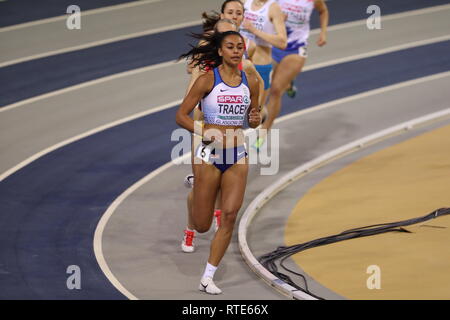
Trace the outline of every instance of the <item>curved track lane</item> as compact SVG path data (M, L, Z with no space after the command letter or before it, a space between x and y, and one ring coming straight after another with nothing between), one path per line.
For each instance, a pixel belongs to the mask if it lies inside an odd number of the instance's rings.
M130 185L168 161L173 144L169 144L171 130L175 129L174 116L175 109L169 109L132 121L81 140L57 150L37 160L9 177L0 183L0 271L0 286L5 289L0 294L0 298L55 299L124 299L109 282L98 267L92 248L92 238L98 221L110 203ZM302 88L301 101L284 100L283 114L372 89L449 70L450 62L447 54L450 44L446 41L319 69L303 73L300 79ZM82 290L74 291L66 290L67 266L80 265L82 272ZM390 1L385 13L414 9L425 4L420 1L399 1L394 4ZM337 5L336 13L346 11L339 17L344 17L353 12L365 18L365 11L357 10L357 6L352 6L350 10L337 10L343 2L330 1L330 5ZM430 1L427 5L443 3ZM361 70L371 70L363 74ZM410 66L414 60L414 69Z
M128 39L98 46L24 62L0 68L0 78L9 80L0 87L0 107L8 105L21 100L112 74L150 65L177 59L179 55L189 49L187 34L202 31L199 26L191 27ZM342 0L340 1L331 1L328 5L332 14L330 20L330 25L368 18L366 8L373 3L369 0L360 1ZM398 0L394 2L388 1L382 4L384 15L436 5L448 4L448 1L434 0L426 2L422 1L414 1ZM318 28L318 17L312 17L312 28ZM64 36L70 38L70 33ZM0 38L5 36L0 33Z
M3 287L11 289L3 293L17 297L22 295L39 298L70 298L74 296L86 298L119 298L118 294L99 271L92 250L92 239L96 224L108 205L125 189L135 181L170 160L170 152L173 144L168 144L171 132L176 126L173 120L175 109L169 109L110 129L57 150L39 159L3 181L0 185L1 220L2 232L0 236L1 261L7 261L8 265L2 267L4 271L0 278ZM444 42L307 72L303 74L305 93L303 97L303 103L299 106L292 101L284 107L282 115L292 111L368 90L450 69L450 58L443 53L448 51L450 41ZM65 286L66 268L73 264L79 265L84 272L84 289L76 293L68 291ZM387 61L394 64L396 68L376 68ZM369 75L361 76L360 70L376 70ZM409 61L418 61L415 68L411 70ZM345 86L342 76L347 74ZM320 82L320 93L317 87Z

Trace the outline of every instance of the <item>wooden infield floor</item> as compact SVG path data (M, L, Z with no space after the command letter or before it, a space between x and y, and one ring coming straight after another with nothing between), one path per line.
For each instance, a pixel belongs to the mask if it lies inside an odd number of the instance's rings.
M297 203L288 220L285 235L286 244L291 245L338 233L351 228L403 220L422 216L438 208L450 206L450 124L389 147L364 157L335 172L311 188ZM345 241L316 248L294 255L293 259L310 276L322 285L347 298L354 299L448 299L450 295L450 216L446 216L405 228L412 233L389 233Z

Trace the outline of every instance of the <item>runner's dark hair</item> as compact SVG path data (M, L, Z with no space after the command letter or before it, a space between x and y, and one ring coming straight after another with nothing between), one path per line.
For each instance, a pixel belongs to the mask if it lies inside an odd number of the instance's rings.
M242 36L239 32L233 31L229 31L222 33L216 32L211 34L206 33L201 35L200 39L202 44L197 46L192 46L191 44L192 49L185 53L180 56L179 59L188 59L192 61L194 67L200 66L200 68L204 69L208 67L215 68L222 64L222 58L219 54L219 49L221 46L223 41L227 36L234 35L240 36L242 40L244 40Z

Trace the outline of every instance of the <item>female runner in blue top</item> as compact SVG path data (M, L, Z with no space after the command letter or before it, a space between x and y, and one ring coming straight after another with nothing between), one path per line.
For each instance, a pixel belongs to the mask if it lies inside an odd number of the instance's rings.
M204 34L211 34L215 32L238 31L244 17L244 6L240 0L225 0L222 5L220 14L215 12L208 13L204 12L202 15L203 23L203 34L192 35L196 38L201 40ZM182 252L191 253L195 251L195 242L194 244L195 233L192 222L192 209L193 193L191 189L188 195L187 200L188 218L181 245ZM264 82L251 61L247 59L243 59L240 69L245 71L246 75L251 77L253 75L257 77L260 90L259 101L259 105L261 105L264 91ZM201 65L194 68L190 62L188 65L188 71L191 75L190 82L186 94L188 93L193 84L199 76L210 70L209 66L204 69ZM214 212L215 231L220 227L221 218L220 201L220 191L216 200L216 204ZM184 178L185 187L192 188L194 182L194 175L191 173ZM203 114L199 108L195 108L193 114L193 119L203 121ZM193 162L194 150L192 150L192 164ZM200 41L199 46L203 43Z
M213 210L217 192L221 189L222 224L216 233L210 247L210 253L204 273L200 281L199 290L212 294L219 294L223 292L213 283L213 276L230 242L238 212L243 202L248 172L248 164L242 128L245 117L248 117L249 125L253 128L257 127L261 120L258 104L259 87L255 76L248 76L238 68L245 50L244 38L237 32L230 31L223 33L215 33L211 35L205 35L206 39L203 45L194 48L181 57L193 59L197 65L206 64L213 65L214 69L199 77L183 101L176 115L176 122L182 127L201 136L203 141L195 148L194 176L196 180L194 185L193 218L195 229L202 233L208 231L213 218L211 214ZM193 119L189 115L200 101L204 115L204 127L196 126Z

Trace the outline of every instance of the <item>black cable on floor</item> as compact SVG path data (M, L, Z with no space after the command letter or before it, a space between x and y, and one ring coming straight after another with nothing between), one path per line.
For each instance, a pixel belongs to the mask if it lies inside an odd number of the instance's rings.
M318 299L325 299L310 292L308 286L306 278L301 274L287 268L284 264L287 258L295 254L308 249L351 239L370 236L383 233L392 232L402 232L411 233L402 227L427 221L441 216L450 214L450 208L440 208L424 216L397 222L380 224L347 230L342 233L317 239L300 244L289 246L281 246L273 251L263 255L258 258L259 262L269 271L277 277L293 287L310 295ZM295 283L289 276L278 271L277 260L280 260L280 266L285 270L302 278L304 283L304 288Z

